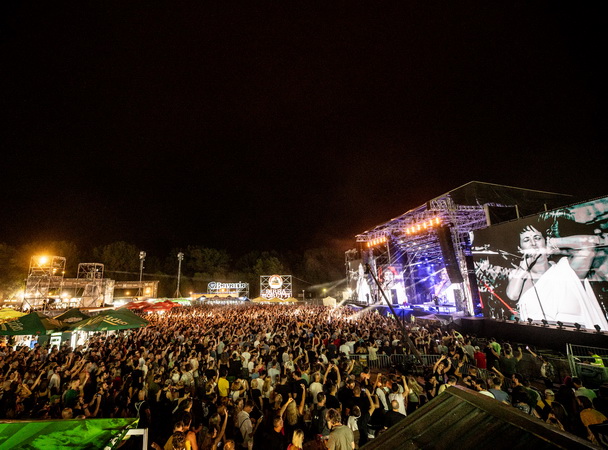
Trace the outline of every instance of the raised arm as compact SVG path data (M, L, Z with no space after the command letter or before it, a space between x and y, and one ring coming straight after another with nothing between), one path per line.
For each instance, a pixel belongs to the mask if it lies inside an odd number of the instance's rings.
M306 387L303 382L301 385L302 389L302 396L300 404L298 407L298 411L300 415L304 415L304 410L306 395Z

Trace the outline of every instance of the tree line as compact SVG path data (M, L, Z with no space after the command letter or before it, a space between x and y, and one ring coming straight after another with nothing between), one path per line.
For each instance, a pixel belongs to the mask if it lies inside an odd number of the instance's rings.
M159 280L158 297L173 297L177 287L178 271L178 253L183 253L180 275L180 293L186 297L190 292L201 293L207 292L207 286L210 281L231 282L248 282L250 287L250 298L259 295L260 275L285 274L292 275L294 296L305 290L316 296L322 295L324 287L336 287L336 281L345 279L344 250L328 248L313 248L301 252L253 251L236 257L225 250L192 245L185 248L176 248L161 256L147 251L144 263L143 280ZM104 277L120 281L138 281L140 274L140 251L144 250L133 244L121 241L87 249L81 248L72 242L56 241L31 243L17 247L0 243L0 300L8 300L23 292L32 257L41 255L66 257L65 278L76 278L79 263L100 263L104 265Z

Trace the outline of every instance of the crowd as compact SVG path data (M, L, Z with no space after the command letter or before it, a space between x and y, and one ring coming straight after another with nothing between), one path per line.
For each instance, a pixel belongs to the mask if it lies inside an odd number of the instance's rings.
M557 381L549 363L528 349L531 355L542 360L537 379L524 378L517 369L525 349L439 327L406 326L375 311L359 311L346 307L336 309L320 305L209 305L176 308L163 314L147 314L149 327L94 335L82 347L3 346L0 351L0 419L69 419L139 417L139 428L148 428L150 445L154 449L236 449L299 450L305 448L355 449L375 438L452 385L461 385L517 408L541 420L586 439L595 440L588 425L606 421L606 399L597 391L586 388L576 376ZM405 363L378 371L376 361L383 355L406 355L411 352L407 340L423 355L438 355L434 364L419 368Z

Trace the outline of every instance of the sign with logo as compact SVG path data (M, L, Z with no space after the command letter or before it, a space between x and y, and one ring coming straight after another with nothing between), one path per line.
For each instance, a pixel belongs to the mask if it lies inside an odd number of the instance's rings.
M208 293L216 295L223 294L231 294L235 296L242 297L249 297L249 284L244 282L238 282L210 282L208 285Z
M292 297L292 275L276 275L264 276L264 275L260 277L260 296L268 299L275 298L286 299Z

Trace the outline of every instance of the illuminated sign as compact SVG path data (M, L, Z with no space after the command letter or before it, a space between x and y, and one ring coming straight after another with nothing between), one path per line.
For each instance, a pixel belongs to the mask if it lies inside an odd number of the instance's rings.
M210 282L208 285L208 294L234 294L237 296L243 296L247 297L249 292L249 283L238 281L240 282Z
M270 276L261 276L260 281L260 296L268 299L275 298L286 299L292 297L292 275L272 275Z

